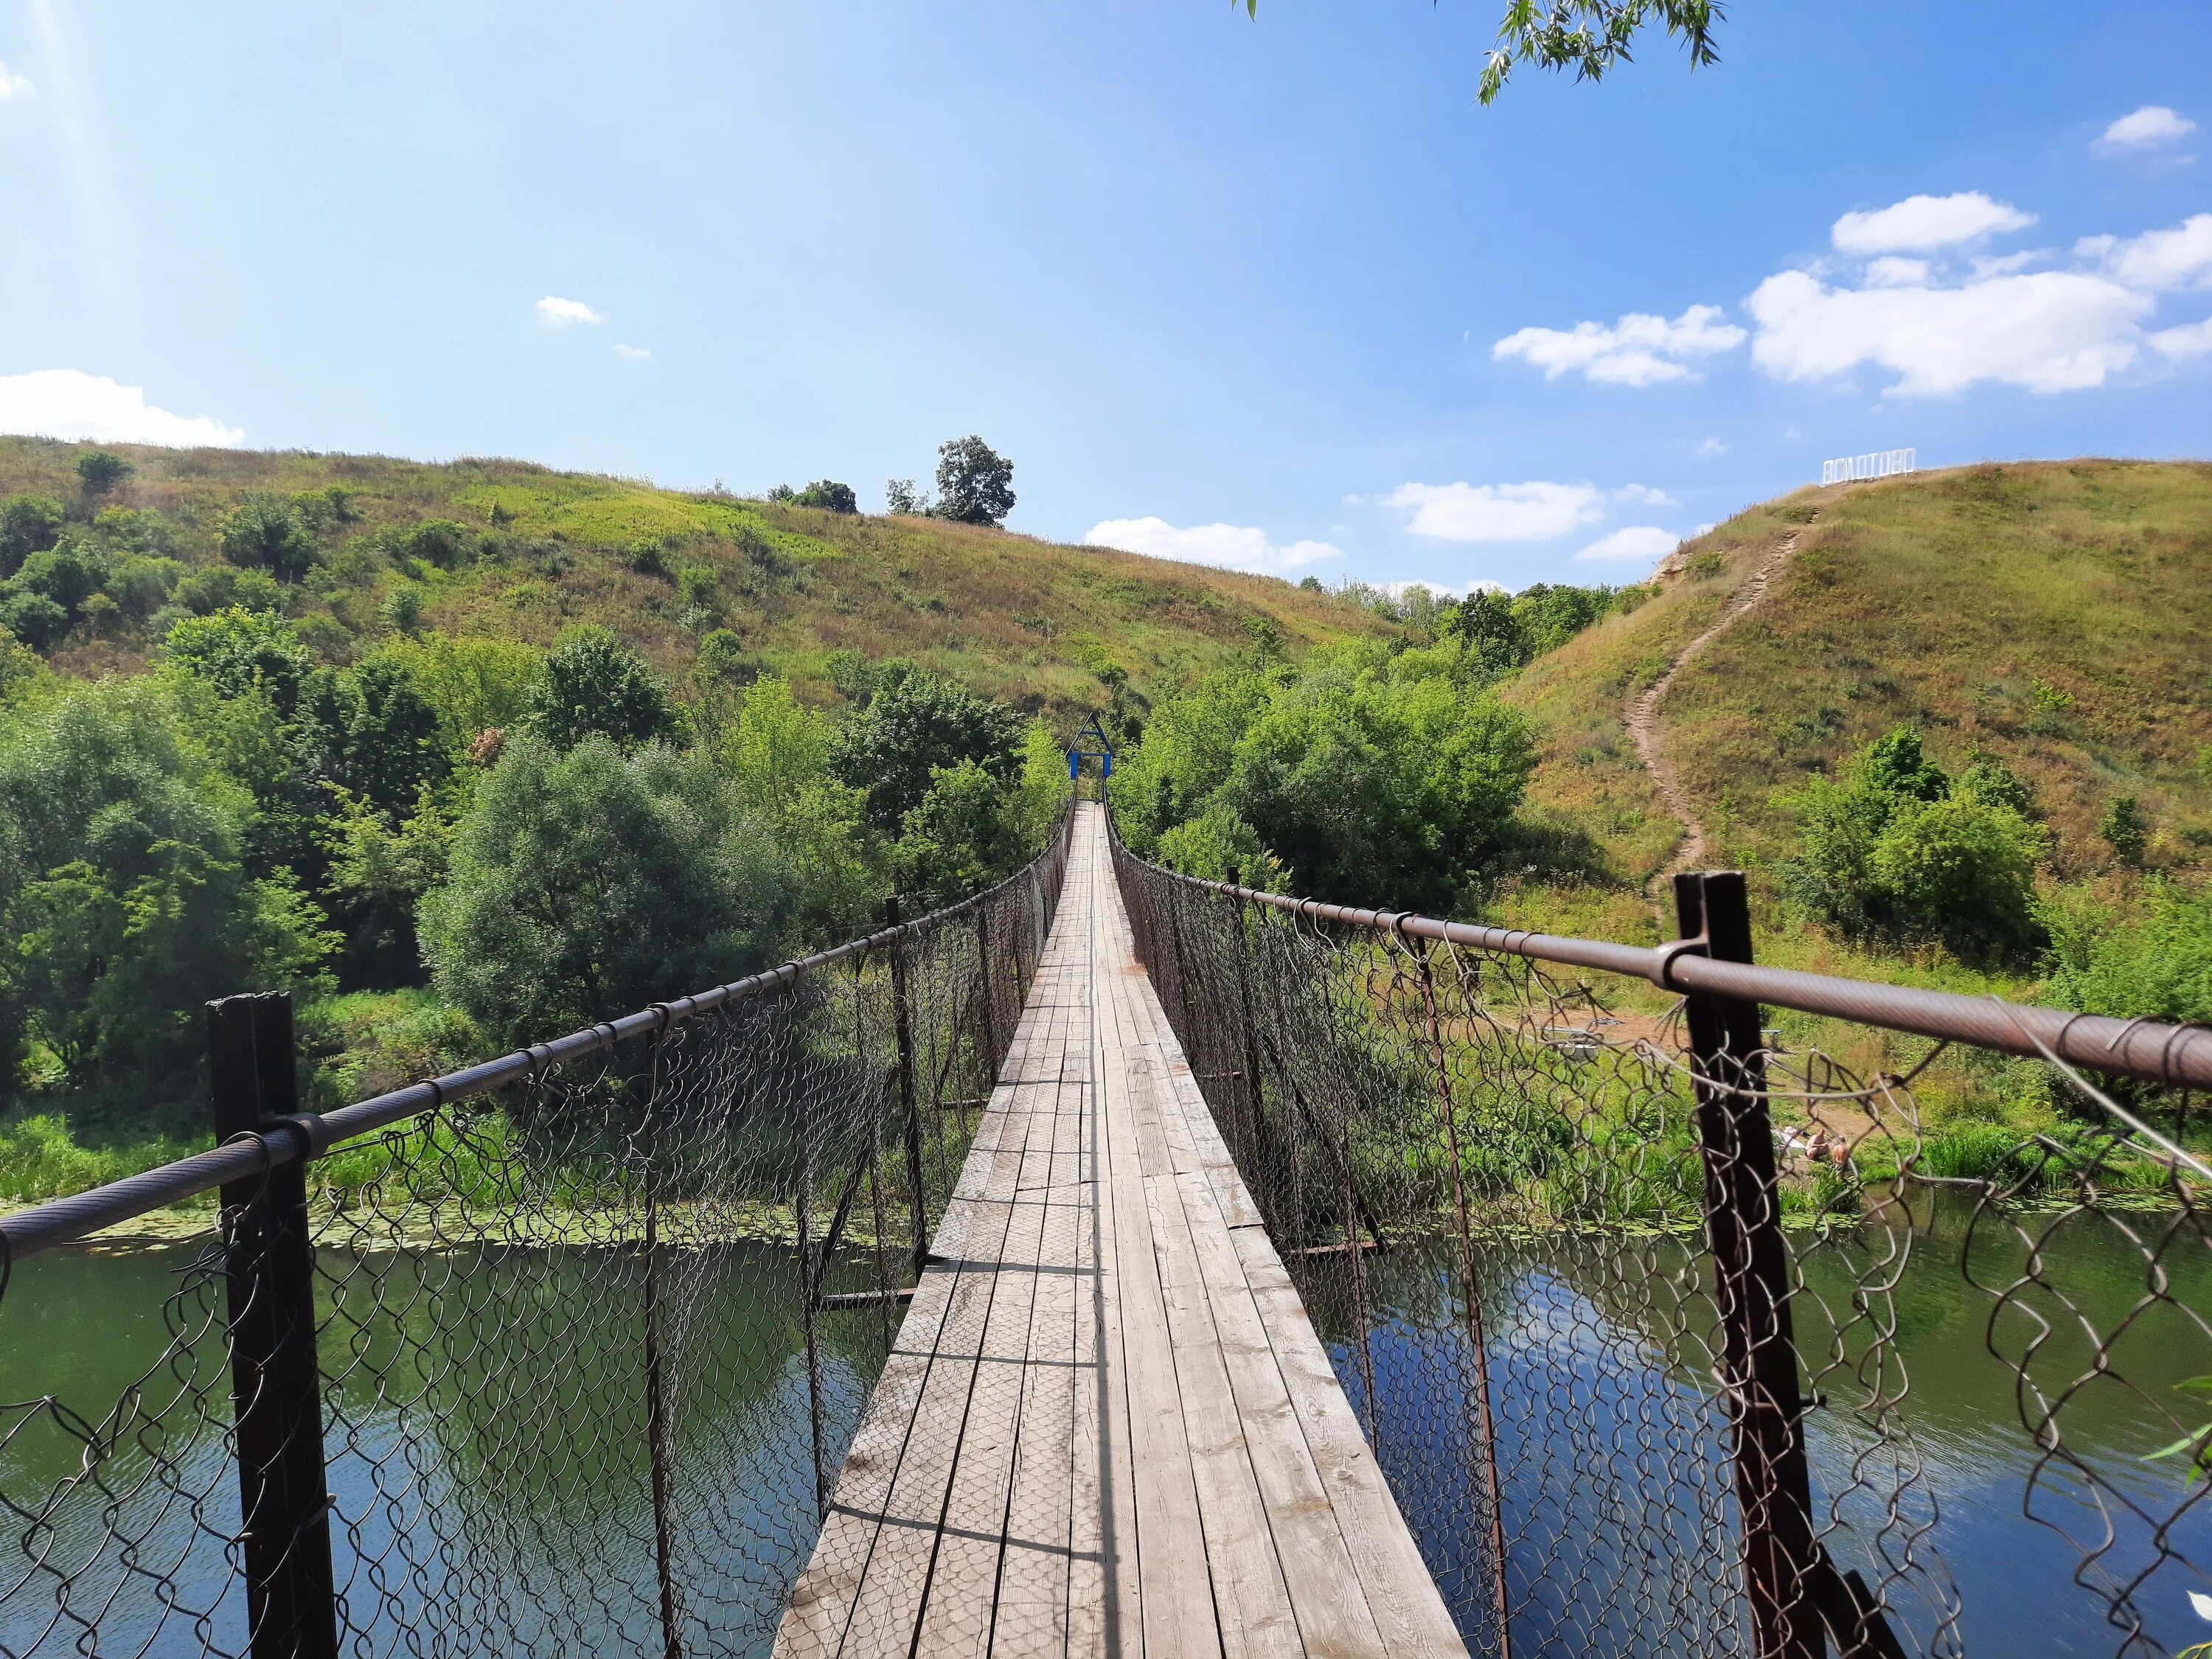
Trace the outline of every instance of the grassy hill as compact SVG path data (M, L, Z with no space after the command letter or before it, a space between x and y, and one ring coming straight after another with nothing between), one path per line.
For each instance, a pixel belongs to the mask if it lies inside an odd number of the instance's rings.
M2112 797L2136 796L2154 828L2147 865L2182 872L2212 865L2212 465L2086 461L1982 466L1798 492L1737 515L1674 555L1648 604L1605 621L1531 665L1504 693L1540 722L1543 747L1528 809L1590 883L1579 902L1554 890L1547 904L1637 926L1635 891L1673 858L1682 831L1634 750L1625 718L1631 697L1659 678L1686 642L1712 625L1761 565L1794 535L1764 597L1682 669L1658 708L1658 743L1708 833L1707 860L1770 874L1796 840L1786 797L1807 779L1899 726L1917 728L1937 762L1955 770L1976 749L1997 755L2034 789L2036 809L2054 833L2053 876L2092 881L2117 874L2096 827Z
M850 515L485 459L429 465L374 457L106 447L132 462L134 473L97 502L82 500L75 462L90 447L0 437L0 498L27 491L65 502L76 517L111 507L161 515L153 534L188 568L222 563L217 528L250 491L302 498L318 530L319 562L291 597L302 631L326 659L343 663L389 630L387 604L403 588L420 595L420 627L548 643L568 623L605 623L679 684L710 629L734 630L749 666L784 673L805 696L826 696L836 653L911 657L998 699L1063 718L1105 701L1099 674L1119 669L1140 702L1156 688L1217 664L1270 631L1291 650L1389 626L1359 606L1276 580L926 519ZM156 643L149 629L123 623L94 638L81 629L52 657L63 672L131 672ZM466 532L436 558L411 556L408 532L441 520ZM712 571L712 595L702 604L678 588L686 568Z

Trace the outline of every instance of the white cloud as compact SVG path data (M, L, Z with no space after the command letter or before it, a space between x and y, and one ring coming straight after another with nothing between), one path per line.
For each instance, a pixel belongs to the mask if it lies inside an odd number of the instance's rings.
M2177 141L2196 130L2197 123L2167 106L2148 105L2112 122L2101 135L2100 147L2116 149L2142 149Z
M649 348L617 343L613 349L616 355L627 361L648 361L653 355Z
M1384 505L1412 513L1407 528L1413 534L1437 540L1474 543L1547 541L1598 522L1603 516L1601 493L1593 486L1543 482L1475 486L1462 482L1442 485L1407 483L1382 499Z
M549 327L561 328L580 324L596 326L605 322L606 317L580 301L548 295L537 301L534 307L540 321Z
M1708 436L1698 443L1694 453L1700 458L1714 458L1728 454L1731 448L1727 441L1717 436Z
M119 385L112 380L71 369L50 369L0 377L0 431L76 441L143 443L174 447L234 447L243 441L245 434L207 415L183 416L148 404L143 388Z
M2212 286L2212 213L2199 213L2172 228L2152 231L2131 239L2105 235L2083 238L2075 244L2076 255L2094 261L2123 284L2137 289L2172 290Z
M2184 325L2154 332L2148 336L2148 343L2168 357L2186 358L2212 354L2212 318L2197 323Z
M2025 250L2002 256L1982 256L1972 258L1970 267L1972 276L1979 279L2015 273L2047 257L2046 252L2042 250Z
M1656 559L1674 550L1681 539L1675 533L1656 526L1637 526L1615 530L1591 543L1575 556L1577 562Z
M32 82L20 74L10 70L4 62L0 62L0 101L7 101L16 97L29 97L36 92Z
M1635 483L1630 483L1613 492L1615 500L1633 503L1659 507L1673 507L1680 504L1664 491Z
M1753 356L1763 369L1782 380L1808 380L1844 374L1864 364L1895 374L1887 395L1942 395L1987 380L2042 393L2097 386L2136 360L2141 342L2139 322L2154 307L2151 298L2099 275L2054 272L2005 276L1953 288L1831 289L1809 273L1789 270L1766 278L1746 303L1759 328Z
M1343 556L1341 550L1326 541L1300 540L1282 547L1272 543L1262 530L1220 523L1180 529L1157 517L1103 521L1091 528L1085 540L1090 544L1111 547L1157 558L1267 574L1279 574Z
M1871 287L1901 287L1925 284L1931 273L1931 265L1928 260L1899 256L1884 256L1869 261L1865 272L1865 283Z
M1611 328L1592 321L1579 322L1571 332L1529 326L1497 341L1492 349L1494 361L1518 357L1544 369L1547 380L1572 371L1600 383L1638 386L1693 378L1691 361L1732 349L1747 337L1742 328L1726 323L1720 307L1693 305L1671 321L1661 316L1633 313L1624 315Z
M1880 210L1849 212L1836 220L1832 230L1832 245L1843 253L1863 256L1891 252L1923 252L1975 240L1990 234L2024 228L2036 222L2036 216L1975 191L1942 197L1916 195Z

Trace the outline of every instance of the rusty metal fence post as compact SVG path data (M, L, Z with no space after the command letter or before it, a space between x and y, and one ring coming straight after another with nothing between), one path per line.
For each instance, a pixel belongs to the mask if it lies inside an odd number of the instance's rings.
M1734 1480L1743 1538L1743 1564L1756 1650L1762 1659L1822 1659L1826 1648L1819 1602L1825 1563L1813 1534L1809 1474L1802 1431L1803 1409L1790 1304L1790 1261L1782 1228L1773 1139L1766 1099L1759 1007L1753 1001L1692 993L1686 999L1704 1175L1705 1203L1722 1339L1720 1384L1733 1435ZM1677 874L1674 887L1679 936L1712 960L1748 963L1753 957L1746 887L1740 872Z
M320 1381L316 1347L315 1267L307 1211L304 1162L294 1158L221 1187L228 1326L249 1636L252 1659L334 1659L338 1647ZM303 1128L284 1122L298 1111L293 1012L289 994L232 996L207 1005L211 1090L216 1137L225 1142Z
M659 1118L666 1030L665 1009L655 1008L659 1018L654 1037L641 1129L644 1265L641 1304L646 1394L648 1473L654 1523L655 1566L664 1659L682 1659L680 1622L673 1576L668 1433L659 1329Z
M884 922L895 933L888 950L893 990L894 1018L905 1153L910 1191L913 1265L918 1278L929 1261L926 1186L914 1042L908 995L904 934L896 932L900 926L900 900L894 895L884 901Z

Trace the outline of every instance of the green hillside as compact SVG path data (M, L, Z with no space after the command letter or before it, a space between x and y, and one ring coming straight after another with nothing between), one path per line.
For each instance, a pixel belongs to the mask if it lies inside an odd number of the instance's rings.
M418 629L550 643L566 624L606 623L677 684L687 680L708 632L730 629L743 649L739 671L775 671L816 700L828 696L840 652L911 658L989 696L1060 718L1106 700L1099 675L1124 676L1140 708L1156 687L1216 665L1270 635L1291 650L1388 627L1360 606L1266 579L927 519L853 515L491 459L427 465L372 457L109 447L135 469L106 495L87 500L76 466L89 447L0 437L0 499L28 493L58 502L103 541L173 558L167 580L223 563L217 535L225 518L254 491L283 498L314 533L314 563L284 598L303 635L326 661L347 662L393 629L395 593L419 598ZM157 593L133 616L127 606L79 624L52 651L54 666L74 676L136 670L159 641Z
M1683 830L1636 754L1626 722L1630 701L1663 674L1682 647L1719 619L1755 572L1794 535L1762 598L1681 670L1656 710L1657 741L1707 833L1706 863L1736 863L1768 876L1796 845L1790 794L1892 730L1914 728L1937 763L1955 772L1977 751L1996 756L2028 786L2052 840L2046 868L2054 878L2096 879L2116 874L2114 853L2097 831L2114 797L2134 795L2152 829L2142 864L2153 872L2202 870L2212 836L2212 465L2089 461L1984 466L1798 492L1737 515L1674 555L1648 604L1603 622L1529 666L1504 693L1540 722L1540 757L1527 806L1601 890L1637 890L1674 857Z

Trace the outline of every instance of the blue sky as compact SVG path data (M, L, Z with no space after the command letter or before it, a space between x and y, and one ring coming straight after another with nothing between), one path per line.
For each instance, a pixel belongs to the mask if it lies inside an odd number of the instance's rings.
M1503 0L1263 0L1256 23L1224 0L655 6L181 6L0 0L0 428L441 457L484 453L740 490L836 477L877 507L885 477L929 475L939 440L978 431L1016 462L1014 528L1337 580L1625 580L1644 574L1672 537L1812 477L1827 456L1912 445L1923 465L2056 454L2212 454L2212 6L1914 0L1881 8L1740 0L1723 29L1721 67L1693 75L1662 40L1596 88L1523 71L1487 111L1472 95Z

